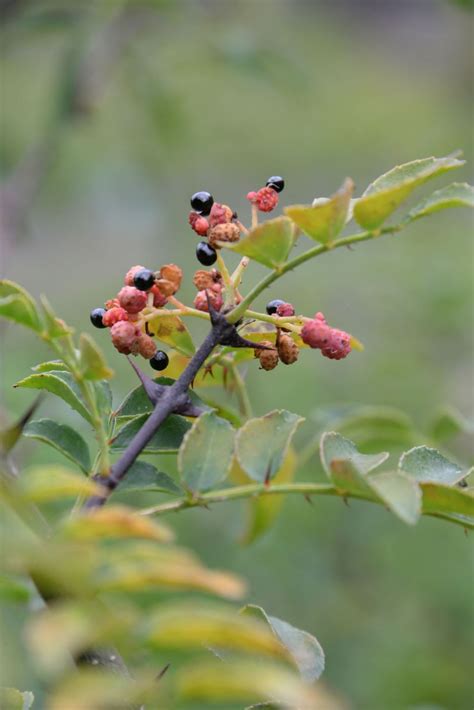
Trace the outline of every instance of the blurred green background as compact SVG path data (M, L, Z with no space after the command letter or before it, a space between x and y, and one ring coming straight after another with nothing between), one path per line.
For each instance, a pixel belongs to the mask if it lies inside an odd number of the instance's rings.
M60 314L78 330L92 331L87 313L117 291L127 267L140 262L153 268L172 260L183 266L186 278L180 296L189 303L194 296L195 238L187 223L190 193L208 188L218 201L230 203L247 222L246 191L260 187L270 174L283 174L287 185L280 203L304 202L333 193L347 174L354 178L359 195L371 179L400 162L462 149L469 164L452 179L466 181L472 161L472 16L463 4L438 0L386 1L210 0L77 2L2 0L1 167L5 190L2 242L3 274L22 283L35 295L44 292ZM351 707L364 709L471 708L474 695L472 676L473 623L471 542L459 528L425 518L412 530L381 509L329 499L316 500L313 507L295 498L287 500L274 530L250 548L234 544L242 527L242 511L237 504L184 513L172 519L182 543L193 546L207 563L236 570L249 580L251 601L317 636L327 653L326 682L348 700ZM449 402L468 415L472 405L473 252L471 222L464 212L449 211L411 226L406 233L324 256L286 277L258 300L261 309L270 297L289 299L299 312L323 311L331 323L355 334L367 347L339 364L306 351L297 366L264 373L251 364L246 375L257 415L281 406L308 417L300 441L311 436L318 407L354 403L400 407L424 430L438 407ZM2 409L14 417L33 399L10 386L48 354L30 335L2 324ZM3 663L8 684L31 689L32 682L16 632L22 620L13 615L5 620L9 651ZM135 382L126 364L96 330L115 372L116 403ZM56 460L52 452L30 444L19 451L20 463ZM50 398L41 407L42 416L56 415L77 425L76 417ZM473 463L472 444L460 438L453 449L466 463ZM307 478L319 468L316 457L299 476ZM246 283L254 283L262 271L253 266ZM163 459L161 469L173 471L172 463Z

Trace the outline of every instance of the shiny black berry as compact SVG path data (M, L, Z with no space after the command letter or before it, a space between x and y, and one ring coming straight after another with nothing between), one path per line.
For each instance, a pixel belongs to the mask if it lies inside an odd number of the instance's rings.
M266 311L268 315L274 315L276 312L278 307L286 302L280 299L275 299L267 303L266 307Z
M103 322L103 316L106 311L104 308L99 307L92 310L90 314L90 320L94 327L99 328L106 328Z
M149 361L152 368L159 371L166 369L169 363L169 358L165 351L158 350L155 354Z
M283 190L285 186L285 182L283 178L280 176L272 176L267 180L266 185L266 186L271 188L275 190L275 191L279 193Z
M155 277L153 272L148 269L142 269L134 275L134 285L138 290L142 291L146 291L150 289L154 285L155 281Z
M209 266L215 263L217 259L217 254L215 249L206 242L202 241L203 242L199 242L196 248L196 255L199 262L205 266Z
M191 205L194 211L198 212L200 215L205 216L209 214L214 203L214 199L210 193L205 191L195 192L191 198Z

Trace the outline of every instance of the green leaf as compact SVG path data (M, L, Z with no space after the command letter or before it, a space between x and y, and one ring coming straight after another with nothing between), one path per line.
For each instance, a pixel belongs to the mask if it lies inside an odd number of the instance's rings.
M424 513L435 513L460 516L464 516L470 528L474 526L474 495L471 489L462 489L458 487L453 487L437 483L422 483L421 487L423 494L423 500L422 507Z
M310 206L294 205L285 208L285 212L298 226L303 232L316 241L326 245L331 245L345 226L349 211L354 184L351 179L347 178L340 189L330 198L324 201L320 201Z
M270 481L282 467L289 445L298 425L302 422L303 418L285 410L275 410L262 417L248 420L238 432L235 441L237 459L240 466L250 478L258 482Z
M121 482L116 490L118 493L135 491L144 492L161 492L179 496L183 491L168 474L158 471L154 465L141 461L136 461L129 469L126 476Z
M415 525L421 515L421 501L422 497L420 488L415 481L408 476L399 471L389 471L373 475L368 477L371 488L375 491L378 496L388 508L404 522L410 525Z
M20 387L43 390L44 389L61 398L90 423L92 423L91 417L87 409L80 390L72 375L68 372L64 371L50 371L32 374L16 383L13 387Z
M90 380L106 380L112 378L114 373L107 365L103 353L95 342L88 334L82 333L79 340L80 352L80 366L83 377Z
M25 428L23 432L25 436L39 440L51 446L75 463L87 474L90 472L91 464L88 446L80 434L69 426L60 424L50 419L46 418L30 422Z
M266 221L253 229L243 238L238 242L232 244L226 243L222 243L222 245L238 253L246 256L271 268L277 269L284 264L294 244L295 238L292 221L285 217L278 217L278 218Z
M268 615L262 607L250 604L242 608L242 613L262 618L266 621L280 642L286 648L298 669L303 679L308 682L312 682L318 679L324 670L325 662L324 651L316 638L307 632L299 629L275 617Z
M413 190L427 181L445 172L462 166L465 162L451 156L437 159L433 157L414 161L398 166L376 179L366 190L363 195L356 203L354 209L354 217L361 226L369 230L375 230L409 197Z
M133 418L139 415L151 412L153 410L153 406L142 385L140 385L130 391L118 408L115 413L115 417L119 420L124 420ZM189 392L191 401L196 405L205 409L208 408L194 391ZM170 386L176 381L168 377L158 377L154 379L155 383L165 386Z
M74 331L61 319L57 317L49 302L45 296L41 294L40 299L43 310L44 317L46 325L46 329L50 337L54 338L61 337L72 334Z
M44 502L82 495L89 496L102 494L102 487L91 480L78 475L67 469L59 466L45 465L43 466L37 466L27 471L21 480L21 492L27 499L36 502Z
M246 500L247 516L244 533L241 538L242 544L250 544L260 537L265 534L275 521L281 509L285 499L283 495L276 496L260 496ZM273 478L273 483L285 483L293 480L296 469L297 462L295 452L290 445L287 454L284 459L283 464ZM237 462L234 462L234 466L232 470L231 479L236 480L236 466L240 474L239 483L248 483L248 477L238 466Z
M442 442L459 434L463 433L470 434L474 433L474 421L470 420L465 417L456 409L448 406L441 410L437 415L431 425L431 434L433 438L440 442Z
M322 435L320 447L321 460L327 475L341 493L345 493L370 500L377 500L383 503L403 521L409 524L417 523L421 509L421 492L416 481L401 472L386 472L373 475L368 475L372 470L382 464L388 457L387 453L369 455L361 454L352 442L334 432L329 432Z
M33 403L14 424L4 429L0 429L0 457L8 454L20 438L28 422L40 404L42 397L40 394Z
M440 452L435 449L424 446L419 446L413 448L402 455L399 462L399 469L410 475L416 480L420 482L427 482L442 483L448 485L453 485L467 476L469 472L465 472L461 467L445 458Z
M358 497L369 500L377 500L377 496L374 492L367 477L359 471L353 462L347 459L336 459L330 461L328 468L323 464L328 476L340 494L344 496L349 494Z
M443 209L457 207L474 207L474 188L466 183L454 183L436 191L413 208L410 211L407 216L409 220L414 220L426 216Z
M0 573L0 599L6 602L25 603L29 601L32 595L32 588L25 581L9 576Z
M194 492L202 492L210 489L225 479L230 469L233 456L235 431L229 422L220 418L213 412L206 412L198 417L184 437L178 455L178 468L182 483L185 487Z
M146 627L148 642L155 648L169 650L181 649L187 651L194 648L202 649L203 646L216 646L220 649L227 649L242 652L262 654L285 658L285 652L283 647L263 622L259 619L246 618L236 613L235 609L218 605L175 602L168 605L161 605L157 611L147 618Z
M12 281L6 280L0 280L0 315L19 324L30 328L39 333L42 332L43 328L36 304L31 295L24 289Z
M112 392L108 381L104 380L99 381L94 381L93 386L95 391L98 410L103 419L106 421L111 414L112 406Z
M31 368L35 373L40 373L54 371L65 371L69 372L70 368L61 360L44 361Z
M34 696L32 692L28 691L24 691L22 692L14 688L8 687L0 688L0 708L3 710L31 710L34 700Z
M320 446L321 450L321 460L325 471L331 478L331 463L335 460L350 461L361 475L365 475L386 461L389 456L388 452L383 452L376 454L370 454L368 455L360 453L354 443L336 432L327 432L322 435Z
M163 423L144 449L144 453L177 453L186 432L190 429L191 425L185 418L177 415L170 415ZM111 448L114 450L120 450L126 448L134 436L141 428L148 418L147 413L134 418L127 423L118 433L113 440Z
M160 315L148 322L148 327L150 334L181 353L188 356L192 356L196 350L190 334L186 326L180 317L175 315L164 316Z

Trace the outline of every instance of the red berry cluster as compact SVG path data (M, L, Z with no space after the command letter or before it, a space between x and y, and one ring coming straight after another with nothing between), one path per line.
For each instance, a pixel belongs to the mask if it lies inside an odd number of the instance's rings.
M195 308L200 311L209 312L209 302L214 309L219 312L223 305L223 283L221 274L215 269L210 271L200 270L196 271L193 278L193 282L198 291L193 303Z
M266 186L261 188L257 191L252 191L247 194L247 198L252 204L256 205L259 211L267 213L272 211L277 207L279 200L279 194L284 188L284 180L279 176L273 176L266 181Z
M333 359L338 360L345 358L351 351L351 342L350 335L344 331L333 328L328 325L323 314L318 312L313 319L306 321L301 331L301 337L303 341L312 348L320 349L323 356Z
M135 266L129 269L124 278L124 285L120 290L115 298L108 300L105 305L105 309L94 309L91 314L91 322L97 327L110 328L112 343L119 352L128 355L141 355L150 361L157 353L157 348L154 340L146 331L145 321L140 317L144 309L149 306L160 308L166 304L169 297L174 295L180 287L182 278L182 270L176 264L168 264L161 267L158 271L154 272L140 265Z

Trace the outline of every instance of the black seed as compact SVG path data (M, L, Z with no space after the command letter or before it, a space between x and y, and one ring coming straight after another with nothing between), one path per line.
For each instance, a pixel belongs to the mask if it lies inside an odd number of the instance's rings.
M210 212L214 202L212 195L208 192L205 191L195 192L191 198L191 205L193 209L201 215L204 216L208 215Z
M270 187L279 193L283 190L285 186L285 182L283 178L280 176L271 176L267 181L265 186Z
M215 263L217 259L217 254L215 249L206 242L203 241L197 244L196 251L196 255L199 262L204 265L209 266Z
M141 291L147 291L153 286L155 282L155 278L154 274L151 270L147 269L143 269L135 274L134 279L134 284L137 289Z
M165 351L158 350L155 354L149 361L152 368L159 371L166 369L169 363L169 358Z
M94 327L99 328L106 328L103 322L103 316L106 311L104 308L99 307L92 310L90 314L90 320Z
M278 306L279 306L286 303L286 302L280 299L275 299L267 303L266 307L266 311L268 315L273 315L276 313Z

